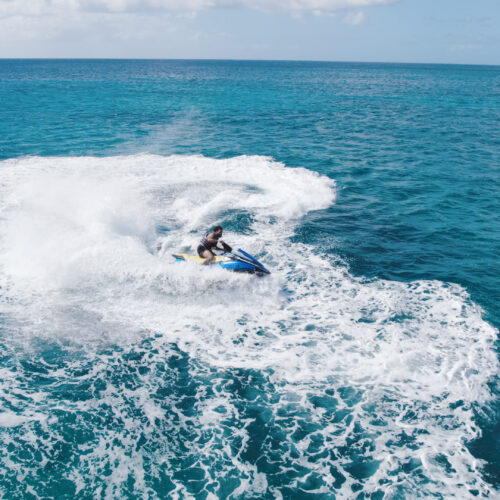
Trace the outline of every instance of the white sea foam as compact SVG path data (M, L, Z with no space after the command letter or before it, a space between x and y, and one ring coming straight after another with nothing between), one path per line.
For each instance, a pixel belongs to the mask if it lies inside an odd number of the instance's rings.
M218 370L246 368L266 372L280 397L271 410L277 415L288 404L299 405L313 424L322 422L316 434L327 450L349 445L358 425L370 437L372 449L363 455L379 465L362 481L365 493L374 492L388 479L387 496L420 493L464 496L473 488L486 497L491 489L481 476L480 465L464 444L478 435L471 405L486 403L491 398L486 383L498 368L493 346L497 331L482 319L482 312L461 286L433 281L406 283L355 278L348 269L304 244L289 244L302 215L329 207L335 200L335 182L303 168L291 169L264 157L240 157L224 160L195 157L139 155L101 158L30 158L0 163L0 285L3 291L2 311L19 327L13 329L24 338L60 339L91 352L105 341L128 346L158 333L154 343L159 353L173 343L202 365ZM172 264L171 252L195 248L201 232L217 222L229 223L239 214L250 222L243 232L225 234L226 240L255 254L273 271L271 276L261 279L188 264ZM109 479L107 494L116 494L130 469L136 472L138 488L147 491L140 458L131 458L126 450L136 442L110 447L117 435L106 434L97 448L86 458L90 471L112 453L117 465ZM310 463L310 434L295 444L296 462L322 476L324 491L332 491L331 464L348 479L335 490L340 496L350 497L355 480L349 472L351 457L326 458ZM100 397L121 413L130 430L137 424L125 410L127 397L138 402L147 417L143 432L152 432L163 411L150 395L155 388L145 377L143 390L123 395L112 383ZM281 495L254 466L233 453L230 447L215 452L207 443L204 453L225 455L242 474L239 490L261 494L268 488L277 496ZM200 400L199 428L217 435L222 406L226 415L234 411L231 392L222 388L214 397ZM335 391L339 411L344 410L351 417L324 423L326 408L311 403L311 396L322 396L328 388ZM400 472L396 480L393 470L411 460L420 461L421 483L415 474ZM93 375L103 377L110 360L96 356ZM7 413L1 422L27 422L28 415L11 418ZM341 388L348 388L361 396L343 398ZM291 443L296 426L282 431ZM186 494L182 482L176 482L176 493ZM248 436L243 427L240 431L244 449ZM199 462L207 477L214 472Z

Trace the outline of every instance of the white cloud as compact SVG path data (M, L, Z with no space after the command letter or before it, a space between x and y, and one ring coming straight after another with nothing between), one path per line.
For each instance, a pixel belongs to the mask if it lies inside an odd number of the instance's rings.
M354 26L361 24L364 20L365 19L365 15L363 11L358 11L360 12L350 12L346 14L343 20L345 23L350 24Z
M0 0L0 17L8 17L18 15L28 16L55 15L70 11L121 13L131 12L152 13L160 11L197 11L210 9L247 8L268 11L286 11L293 12L329 13L341 10L348 10L370 6L394 3L399 0Z
M221 39L209 30L198 32L192 21L199 11L213 9L252 9L264 12L287 12L292 18L304 18L309 15L333 15L340 10L346 13L370 6L394 3L400 0L0 0L0 57L65 57L82 56L115 57L125 54L129 57L178 57L181 52L184 57L198 57L204 51L199 48L211 43L216 54L233 54L230 50L214 38ZM345 22L358 23L363 20L357 13ZM254 57L264 57L256 51Z
M16 16L0 19L0 57L105 57L114 58L118 57L141 58L145 57L168 58L179 57L179 51L182 46L182 57L195 57L200 41L201 33L193 29L189 20L166 13L160 16L155 16L140 14L117 13L112 15L95 12L86 12L65 10L63 14L35 16Z

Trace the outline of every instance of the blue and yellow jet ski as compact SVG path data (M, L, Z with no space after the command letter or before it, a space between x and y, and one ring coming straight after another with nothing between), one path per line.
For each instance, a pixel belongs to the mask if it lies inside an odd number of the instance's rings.
M271 273L259 261L245 251L239 249L236 251L231 251L215 257L210 265L218 265L224 269L236 272L242 272L259 275L260 276ZM201 264L204 260L204 259L196 255L192 255L183 253L178 254L173 254L175 262L188 261L196 262Z

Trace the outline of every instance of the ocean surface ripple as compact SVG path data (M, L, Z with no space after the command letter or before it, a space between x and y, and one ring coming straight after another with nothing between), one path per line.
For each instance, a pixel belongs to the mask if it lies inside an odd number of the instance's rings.
M0 61L0 454L0 496L7 498L316 498L494 498L500 492L498 377L500 229L499 67L197 61ZM262 279L173 261L172 252L194 250L201 233L216 222L224 225L227 241L256 255L273 273Z

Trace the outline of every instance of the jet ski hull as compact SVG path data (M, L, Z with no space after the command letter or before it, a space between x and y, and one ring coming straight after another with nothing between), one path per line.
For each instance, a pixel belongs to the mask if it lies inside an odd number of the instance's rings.
M240 272L259 275L270 274L268 270L254 258L245 252L241 251L243 255L239 255L236 253L231 253L221 256L215 256L210 265L218 265L224 269L235 272ZM199 264L203 263L204 259L198 256L184 253L172 254L176 258L175 262L179 262L186 261L195 262Z

